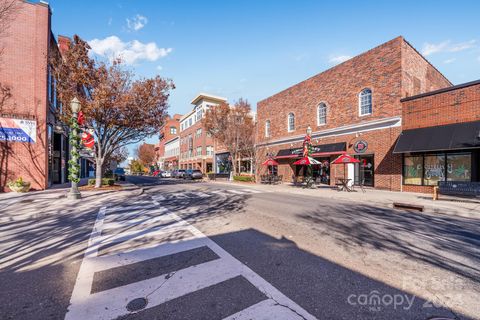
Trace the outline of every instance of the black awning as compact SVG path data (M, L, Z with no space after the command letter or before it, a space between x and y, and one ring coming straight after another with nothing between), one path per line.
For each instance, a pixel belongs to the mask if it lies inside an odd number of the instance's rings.
M312 155L319 154L319 153L324 154L333 153L333 154L346 151L346 142L340 142L342 143L337 143L318 145L312 147ZM293 148L291 149L282 149L277 153L276 157L283 158L297 157L302 156L303 152L303 148Z
M459 123L440 126L421 128L408 130L404 130L401 134L395 146L394 153L422 152L456 150L465 149L480 148L480 121L473 122Z

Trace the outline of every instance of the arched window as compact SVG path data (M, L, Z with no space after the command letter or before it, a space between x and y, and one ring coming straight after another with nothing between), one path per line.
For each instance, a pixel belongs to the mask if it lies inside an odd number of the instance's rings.
M327 120L327 107L325 103L321 103L318 105L317 116L317 123L318 125L322 125L326 124Z
M267 120L265 123L265 137L270 137L270 120Z
M372 114L372 92L370 89L366 88L361 91L359 95L359 112L360 116Z
M289 113L288 116L288 131L290 132L295 130L295 117L293 113Z

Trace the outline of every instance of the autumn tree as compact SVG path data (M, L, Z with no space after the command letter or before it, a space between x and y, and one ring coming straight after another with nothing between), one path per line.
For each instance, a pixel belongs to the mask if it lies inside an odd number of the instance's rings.
M111 155L109 159L106 159L110 162L114 161L115 162L118 164L119 164L127 160L129 155L128 149L126 147L123 147L116 149Z
M136 151L136 155L139 160L143 165L148 167L149 166L154 162L155 158L155 146L152 144L142 143L144 144L139 145Z
M117 150L130 144L137 143L157 133L159 128L163 125L170 90L174 89L174 83L170 80L164 79L159 76L149 79L135 79L133 74L118 60L108 63L92 59L88 54L90 49L88 43L75 35L70 48L62 56L60 60L52 63L57 81L58 97L62 104L61 115L66 122L71 117L70 102L75 96L80 100L85 119L86 126L93 129L95 138L96 187L100 187L104 164Z
M204 126L207 132L222 145L227 149L231 156L233 164L232 168L234 176L238 173L240 168L237 168L237 164L240 159L244 157L254 158L254 138L255 126L254 119L251 112L251 106L246 100L240 99L232 107L227 103L225 103L209 108L202 120Z

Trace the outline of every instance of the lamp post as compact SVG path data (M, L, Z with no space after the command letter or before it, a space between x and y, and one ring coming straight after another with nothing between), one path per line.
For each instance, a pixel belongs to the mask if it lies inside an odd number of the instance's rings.
M78 119L78 114L81 110L81 106L79 100L75 97L70 104L72 115L70 126L71 129L70 134L70 142L71 148L70 152L71 158L69 161L69 178L71 181L71 187L67 197L72 200L77 200L81 198L80 192L78 188L79 176L79 167L78 163L79 155L79 135L78 128L79 130Z

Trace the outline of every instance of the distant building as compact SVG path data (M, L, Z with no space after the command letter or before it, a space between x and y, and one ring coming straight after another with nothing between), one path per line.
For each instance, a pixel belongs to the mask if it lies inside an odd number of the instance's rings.
M164 124L160 130L159 143L155 147L156 158L156 162L160 170L170 170L178 168L178 154L175 156L169 155L168 157L166 154L166 144L170 142L173 138L179 137L180 125L180 120L183 115L176 114L172 116L167 116Z
M216 145L215 141L206 131L201 121L207 110L211 107L227 102L228 99L208 94L201 93L190 102L194 106L192 110L181 118L180 123L180 152L179 167L182 169L199 169L204 173L213 172L214 168L214 157ZM216 156L221 157L222 153Z

